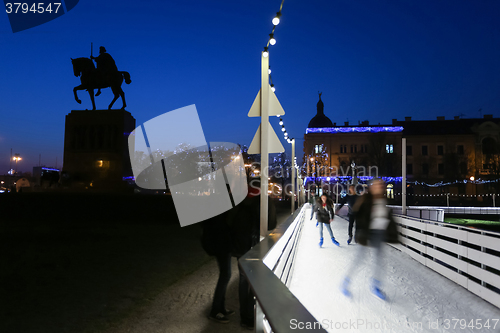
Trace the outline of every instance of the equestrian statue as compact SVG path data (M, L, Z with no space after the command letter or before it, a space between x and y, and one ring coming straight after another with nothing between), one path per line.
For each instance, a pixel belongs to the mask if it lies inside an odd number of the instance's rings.
M84 57L75 59L71 58L74 74L76 77L80 76L81 84L73 89L75 98L75 99L80 105L82 101L78 98L77 91L80 90L87 90L89 93L93 108L92 110L96 110L94 94L94 89L99 89L95 95L98 96L101 94L101 89L110 87L114 95L113 99L107 109L111 109L116 100L121 96L123 104L122 109L126 108L125 96L121 86L124 80L126 84L131 84L130 74L125 71L118 71L117 67L113 58L107 53L105 48L102 45L99 50L99 56L95 57L92 56L92 46L91 49L91 58L86 58ZM96 63L97 69L94 65L93 59Z

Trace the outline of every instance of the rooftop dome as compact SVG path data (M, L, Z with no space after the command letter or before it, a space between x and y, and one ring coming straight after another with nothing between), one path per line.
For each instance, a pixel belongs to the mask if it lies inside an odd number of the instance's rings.
M319 100L317 104L317 113L311 120L308 125L308 128L318 128L329 127L333 127L333 123L331 121L328 117L324 115L324 104L321 99L321 94L323 93L319 93Z

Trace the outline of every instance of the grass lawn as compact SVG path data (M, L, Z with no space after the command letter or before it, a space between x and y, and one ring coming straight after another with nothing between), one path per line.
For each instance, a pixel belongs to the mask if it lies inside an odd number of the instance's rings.
M482 225L491 226L500 226L500 221L491 221L487 220L469 219L463 218L449 217L444 217L444 222L455 224L457 224L467 226L478 226Z

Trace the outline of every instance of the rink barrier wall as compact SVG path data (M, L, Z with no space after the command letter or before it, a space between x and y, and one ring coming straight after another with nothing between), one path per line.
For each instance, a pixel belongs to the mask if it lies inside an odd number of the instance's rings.
M500 309L500 233L455 225L447 223L441 223L407 216L395 215L395 220L399 224L401 239L401 243L394 246L409 255L416 260L472 292Z
M442 222L444 221L444 217L445 211L442 207L438 207L416 206L407 206L407 211L406 216L409 216L427 220ZM392 209L394 214L401 214L402 210L401 206L395 206L387 205Z
M306 204L298 208L285 222L280 224L240 259L238 263L249 282L256 299L255 314L255 332L260 333L277 333L290 332L292 318L298 322L318 322L315 318L289 290L297 248L304 222L306 209L310 206ZM315 328L307 332L328 332L322 328Z

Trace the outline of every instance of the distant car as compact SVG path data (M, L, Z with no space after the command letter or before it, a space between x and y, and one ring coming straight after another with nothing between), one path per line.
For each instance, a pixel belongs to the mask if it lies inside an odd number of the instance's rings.
M4 187L0 187L0 193L7 193L11 191L7 188L5 187Z

